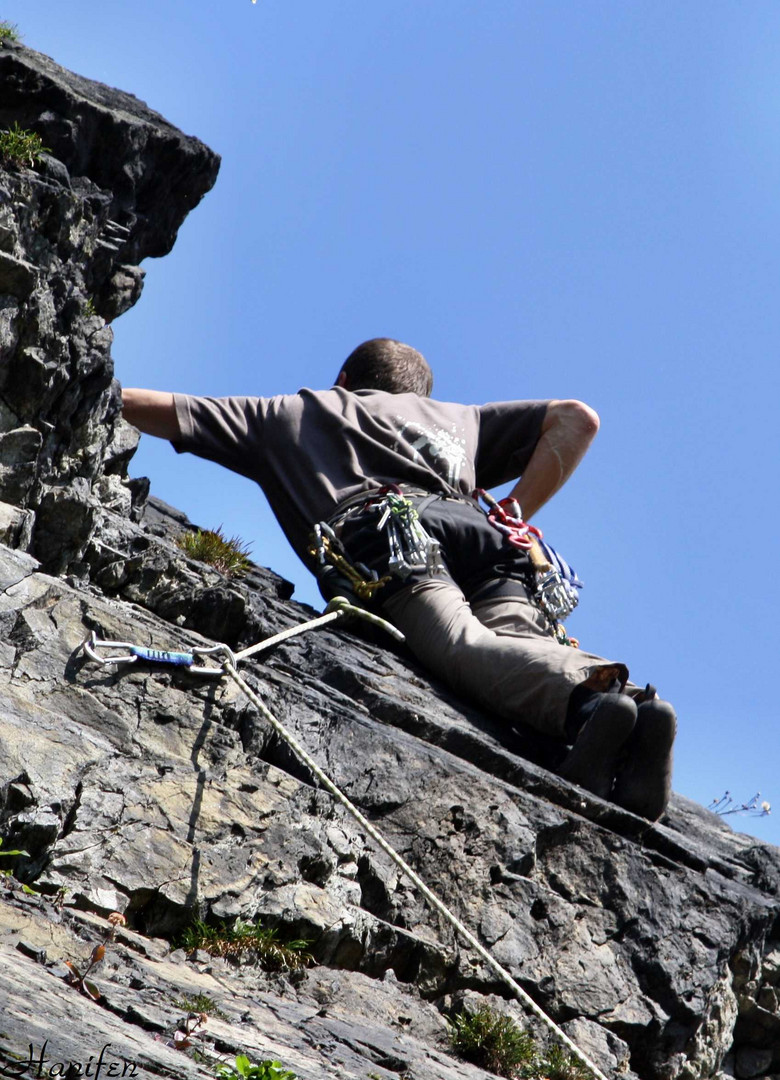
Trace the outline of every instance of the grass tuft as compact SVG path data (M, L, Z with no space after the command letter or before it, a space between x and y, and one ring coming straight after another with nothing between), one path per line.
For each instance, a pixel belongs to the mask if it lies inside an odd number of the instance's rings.
M6 21L0 21L0 43L4 41L16 42L20 41L20 36L16 25Z
M450 1023L450 1041L453 1051L464 1060L503 1077L513 1080L523 1075L528 1075L525 1070L536 1062L536 1045L532 1036L520 1028L514 1020L484 1005L475 1012L465 1011L456 1016Z
M204 1014L208 1016L213 1016L219 1019L226 1020L227 1016L219 1008L215 1001L208 995L204 993L200 993L193 995L184 995L172 1003L177 1007L184 1010L189 1014Z
M551 1046L544 1054L540 1054L534 1037L524 1030L511 1018L487 1006L483 1006L475 1012L464 1011L449 1021L451 1049L462 1059L508 1080L591 1080L591 1074L569 1050L557 1044Z
M188 531L176 539L177 546L189 557L205 563L229 577L238 577L246 573L251 565L249 558L251 547L247 545L238 537L226 538L220 525L216 530L204 530Z
M6 163L12 163L32 168L40 161L42 154L48 152L49 148L43 146L41 137L36 133L19 127L18 122L14 121L14 127L0 132L0 157Z
M237 960L242 957L252 957L266 971L292 971L304 969L315 961L307 950L310 943L304 940L296 940L284 943L278 941L276 929L265 929L258 924L248 923L238 920L231 925L223 923L213 927L198 919L183 931L176 945L190 954L201 948L213 956Z
M591 1080L591 1072L583 1066L568 1049L556 1044L550 1047L538 1066L539 1075L546 1080Z

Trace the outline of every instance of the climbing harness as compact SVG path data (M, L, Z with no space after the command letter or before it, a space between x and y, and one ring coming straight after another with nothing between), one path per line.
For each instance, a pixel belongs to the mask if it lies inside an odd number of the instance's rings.
M310 542L309 553L317 559L319 575L327 575L330 568L345 576L357 599L371 600L377 591L394 578L405 580L414 572L424 572L430 576L444 571L439 542L429 535L422 524L418 510L399 485L392 484L381 488L374 494L349 500L330 520L316 523ZM348 519L362 514L377 515L376 530L386 534L388 546L388 572L381 577L361 563L353 563L339 537L342 527Z
M577 639L569 636L560 622L571 614L579 601L578 590L584 586L574 571L543 538L541 530L523 521L521 508L516 500L510 497L498 500L483 489L475 489L475 498L482 498L489 508L487 515L489 523L504 535L508 543L520 550L527 552L534 572L533 590L529 595L547 618L555 638L561 644L579 647Z
M126 642L100 641L93 632L83 644L84 652L94 661L101 664L133 663L139 660L183 666L193 673L226 676L233 680L254 706L330 794L338 801L420 892L428 902L485 962L509 988L518 1000L542 1022L598 1080L608 1080L599 1069L543 1010L424 882L375 827L329 778L293 735L273 714L237 669L237 663L296 635L354 615L381 627L401 641L404 635L389 623L340 597L331 600L322 616L281 632L237 653L224 644L203 648L193 648L188 654L138 647ZM202 668L195 665L195 657L207 655L225 657L220 668ZM99 649L125 649L125 654L100 656Z
M432 576L445 570L438 541L425 530L420 517L428 502L439 495L406 490L392 483L369 495L362 493L347 500L329 520L317 523L310 538L309 554L317 560L317 574L325 595L338 591L349 591L357 602L370 602L382 588L395 578L404 581L415 571ZM553 637L562 645L579 647L579 641L568 634L562 623L577 606L582 582L564 559L544 540L541 530L523 520L519 503L511 497L498 500L479 487L468 501L478 508L480 498L488 505L487 519L512 547L527 554L534 577L529 584L529 596L546 618ZM369 515L377 516L376 530L386 534L388 546L387 572L380 577L377 571L352 560L341 538L345 522ZM409 494L423 498L416 507Z

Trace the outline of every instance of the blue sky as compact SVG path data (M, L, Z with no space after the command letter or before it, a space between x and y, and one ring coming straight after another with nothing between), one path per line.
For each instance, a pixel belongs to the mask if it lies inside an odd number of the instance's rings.
M82 74L130 91L224 157L217 186L185 222L172 255L148 262L144 296L114 327L116 375L125 384L196 393L273 393L330 385L344 357L364 338L388 334L423 350L434 368L438 398L476 402L512 398L581 398L600 412L602 431L576 476L540 515L538 523L587 582L580 608L568 625L589 649L628 663L636 682L653 681L677 707L680 721L675 789L706 804L728 789L740 802L758 791L778 809L769 819L731 818L734 827L780 843L780 791L776 693L778 394L780 228L780 8L774 0L666 2L485 0L257 0L149 0L109 5L90 0L3 0L0 18L16 22L26 43ZM151 476L152 490L206 527L221 526L252 543L254 557L295 581L298 599L320 602L253 484L145 438L130 472Z

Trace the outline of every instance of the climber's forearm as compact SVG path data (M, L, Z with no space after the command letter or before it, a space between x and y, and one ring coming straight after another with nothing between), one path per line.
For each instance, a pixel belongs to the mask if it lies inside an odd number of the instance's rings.
M559 490L572 474L588 449L599 428L599 419L596 412L579 400L550 401L543 423L541 435L522 477L510 494L520 504L525 520L529 519Z
M123 417L143 432L163 439L176 440L181 435L172 393L136 388L122 388Z

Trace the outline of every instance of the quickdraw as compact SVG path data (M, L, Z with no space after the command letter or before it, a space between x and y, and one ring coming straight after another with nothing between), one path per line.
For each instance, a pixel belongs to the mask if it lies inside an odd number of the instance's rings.
M475 489L474 498L482 498L489 508L487 515L489 522L506 537L507 541L516 548L527 552L534 571L534 588L532 598L549 622L553 635L560 644L579 648L578 639L569 636L560 621L570 615L579 602L578 591L583 584L569 565L544 541L542 531L523 520L521 507L514 498L508 497L499 501L483 489Z
M414 571L425 571L429 576L443 571L439 542L429 535L422 524L415 506L396 485L383 490L381 501L368 505L367 510L381 514L376 529L387 533L390 555L388 566L389 574L405 579Z
M392 579L390 574L381 577L374 571L370 570L362 564L353 564L349 559L343 546L328 522L320 522L314 526L313 540L308 553L317 558L320 574L329 566L344 575L357 598L361 600L371 600L376 592Z
M550 620L557 624L558 620L567 618L579 603L579 590L584 586L573 569L545 542L540 534L531 552L531 556L536 574L536 586L534 598ZM566 643L575 643L577 639L569 638Z
M299 634L340 620L346 617L358 617L379 626L399 641L404 641L404 635L384 619L352 604L343 597L335 597L327 606L324 614L303 624L291 627L240 651L235 652L224 643L209 647L194 647L188 652L155 649L120 641L100 640L93 631L81 646L86 655L95 662L104 665L142 661L185 668L193 674L211 677L222 677L228 667L236 668L237 664ZM220 666L196 666L196 660L200 657L210 657L221 660ZM101 655L100 650L105 650L107 655Z
M523 521L521 508L516 500L509 497L497 501L490 493L478 487L474 493L475 498L481 498L489 507L487 517L493 527L504 534L509 544L521 550L531 551L533 547L535 538L541 539L542 533L538 528Z
M344 576L358 599L369 600L394 577L405 579L414 571L423 571L430 575L441 573L444 569L439 542L429 535L422 524L415 506L398 485L389 485L357 502L329 521L315 524L308 552L316 558L321 576L330 566ZM353 563L335 531L349 516L366 513L378 515L377 530L386 532L388 544L388 572L382 576L360 563Z
M172 651L155 649L135 645L129 642L105 640L99 639L93 631L83 644L83 650L94 662L104 665L119 663L134 663L140 660L145 662L187 668L192 674L211 676L222 675L222 667L198 666L196 662L199 657L223 655L231 652L225 644L212 647L195 647L189 652ZM100 655L101 650L106 651L107 655ZM116 650L125 650L117 654Z

